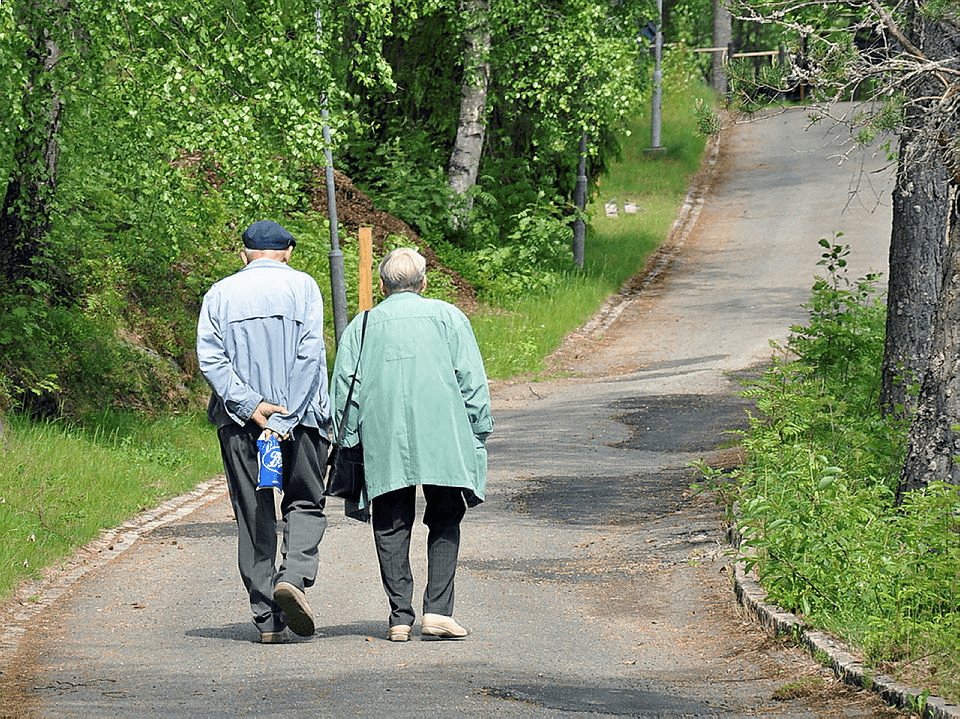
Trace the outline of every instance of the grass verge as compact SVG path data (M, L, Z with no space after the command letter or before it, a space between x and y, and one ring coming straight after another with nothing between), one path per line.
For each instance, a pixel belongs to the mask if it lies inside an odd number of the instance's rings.
M610 295L618 291L666 238L684 200L692 176L699 170L706 139L697 133L697 119L694 110L696 97L708 98L708 90L694 87L677 93L663 105L662 151L650 153L650 118L641 115L628 126L622 136L622 159L603 177L588 210L591 218L586 239L583 270L569 271L549 293L525 296L510 307L484 308L471 318L489 377L496 379L539 375L544 371L543 360L560 346L566 336L592 316ZM608 217L604 210L608 202L617 206L617 217ZM636 212L626 212L627 202L635 206Z
M0 533L0 597L8 597L21 580L39 578L46 567L53 566L96 537L102 529L116 526L140 511L185 492L222 471L215 432L202 415L169 416L146 424L131 414L107 413L83 430L54 423L37 423L12 415L5 424L0 457Z

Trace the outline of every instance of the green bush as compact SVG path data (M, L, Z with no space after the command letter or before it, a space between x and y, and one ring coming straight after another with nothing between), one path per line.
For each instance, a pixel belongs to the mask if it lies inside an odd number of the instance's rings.
M898 418L881 416L878 400L886 315L872 275L850 284L845 277L846 248L822 240L827 278L817 278L809 305L810 322L794 328L781 358L774 360L759 379L749 382L744 394L757 400L757 410L741 440L749 461L735 474L736 484L719 485L727 502L738 501L737 526L751 555L748 561L773 602L863 647L872 666L887 673L904 676L920 665L936 685L927 688L957 700L960 694L960 547L960 488L940 484L909 494L902 506L895 506L895 494L906 443L906 424Z
M473 255L478 270L472 278L482 298L498 306L503 306L527 294L545 292L557 286L560 273L571 268L570 253L573 237L572 227L555 204L541 204L528 206L510 221L512 229L503 245L488 244Z
M450 229L450 210L452 198L443 167L447 158L440 157L436 146L431 146L426 130L413 128L404 123L389 138L378 141L353 141L348 149L346 172L357 172L353 179L355 184L367 194L376 198L378 208L404 220L422 236L443 235Z

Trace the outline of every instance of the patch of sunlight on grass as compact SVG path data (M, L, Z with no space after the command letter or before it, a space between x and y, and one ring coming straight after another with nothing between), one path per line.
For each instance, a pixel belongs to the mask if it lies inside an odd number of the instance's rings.
M664 152L648 152L650 136L649 119L639 116L621 133L622 161L613 164L600 182L588 207L589 227L585 241L584 268L571 273L547 294L527 297L506 308L482 310L471 317L490 377L500 379L521 375L534 377L543 372L543 359L558 348L566 336L584 323L641 268L669 234L685 198L692 177L699 169L706 138L698 134L693 110L697 97L709 97L709 89L697 87L665 100L663 131ZM605 206L608 201L617 204L617 217L606 217ZM631 203L637 211L627 212L626 203Z
M94 539L101 529L112 527L141 511L188 490L222 471L215 432L202 415L177 415L148 423L133 421L122 413L114 415L107 414L95 429L82 431L54 423L36 424L14 416L8 417L0 459L0 562L0 596L7 596L22 579L39 577L41 569L71 555L79 547Z

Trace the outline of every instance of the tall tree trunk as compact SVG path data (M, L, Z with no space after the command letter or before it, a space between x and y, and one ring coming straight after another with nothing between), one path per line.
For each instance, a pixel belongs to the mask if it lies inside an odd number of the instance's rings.
M940 94L926 96L939 98L939 102L930 105L929 115L938 124L935 131L926 133L931 148L939 147L939 154L932 149L924 154L945 169L945 193L940 188L916 198L928 220L942 222L939 236L942 240L945 226L948 233L938 305L929 342L929 356L909 433L907 455L901 472L897 495L898 504L905 493L938 481L960 484L960 388L960 212L958 192L960 185L960 148L955 144L958 126L955 97L960 89L960 83L951 76L949 86L939 85ZM920 41L918 45L929 59L948 59L960 56L960 35L954 19L949 22L929 18L915 11L914 27ZM929 226L931 244L938 234L936 226ZM915 117L916 127L920 127L921 119ZM944 205L950 212L941 213ZM918 172L915 182L921 183Z
M713 0L713 48L726 48L732 43L732 17L730 12L723 3L723 0ZM728 90L728 79L722 65L724 53L713 51L712 56L710 77L712 88L721 96L726 95Z
M15 166L7 186L0 215L0 277L9 281L16 281L35 274L34 260L40 256L51 222L51 204L56 186L62 104L54 85L52 71L60 57L59 47L46 30L27 19L35 38L34 46L27 59L31 69L23 100L27 122L15 144Z
M953 182L950 223L950 235L945 258L945 270L939 310L937 314L930 346L929 364L922 385L909 435L907 455L900 478L897 495L898 504L905 493L925 486L934 481L944 481L960 485L960 464L955 459L960 456L960 379L960 215L956 190L959 183Z
M463 77L461 85L461 104L456 138L449 165L448 176L449 185L459 198L476 183L485 135L485 119L490 68L489 63L490 35L488 22L489 0L462 0L461 11L467 20L463 58ZM455 218L458 224L463 221L471 206L470 200L462 203L456 197Z
M887 316L880 405L884 414L901 413L906 416L914 409L915 397L911 388L922 380L927 366L932 332L940 296L949 210L949 180L945 162L939 153L930 152L929 138L923 131L926 107L909 104L905 121L905 131L901 133L896 182L892 193L893 215L889 255ZM906 31L911 41L931 57L950 57L955 49L935 21L927 20L913 1L907 9ZM914 83L910 93L913 99L937 97L938 82L927 77Z
M916 399L911 387L921 381L927 368L932 330L940 298L949 208L948 174L940 157L932 156L921 162L913 152L920 140L911 132L902 134L896 182L892 195L893 217L889 251L888 287L886 329L880 402L884 414L908 414L913 410Z

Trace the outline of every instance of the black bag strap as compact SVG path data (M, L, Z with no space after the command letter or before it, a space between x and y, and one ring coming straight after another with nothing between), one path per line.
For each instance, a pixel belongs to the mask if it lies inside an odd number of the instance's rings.
M369 310L364 312L362 321L360 345L355 370L352 376L336 442L337 446L341 446L349 412L356 379L358 373L369 312Z

